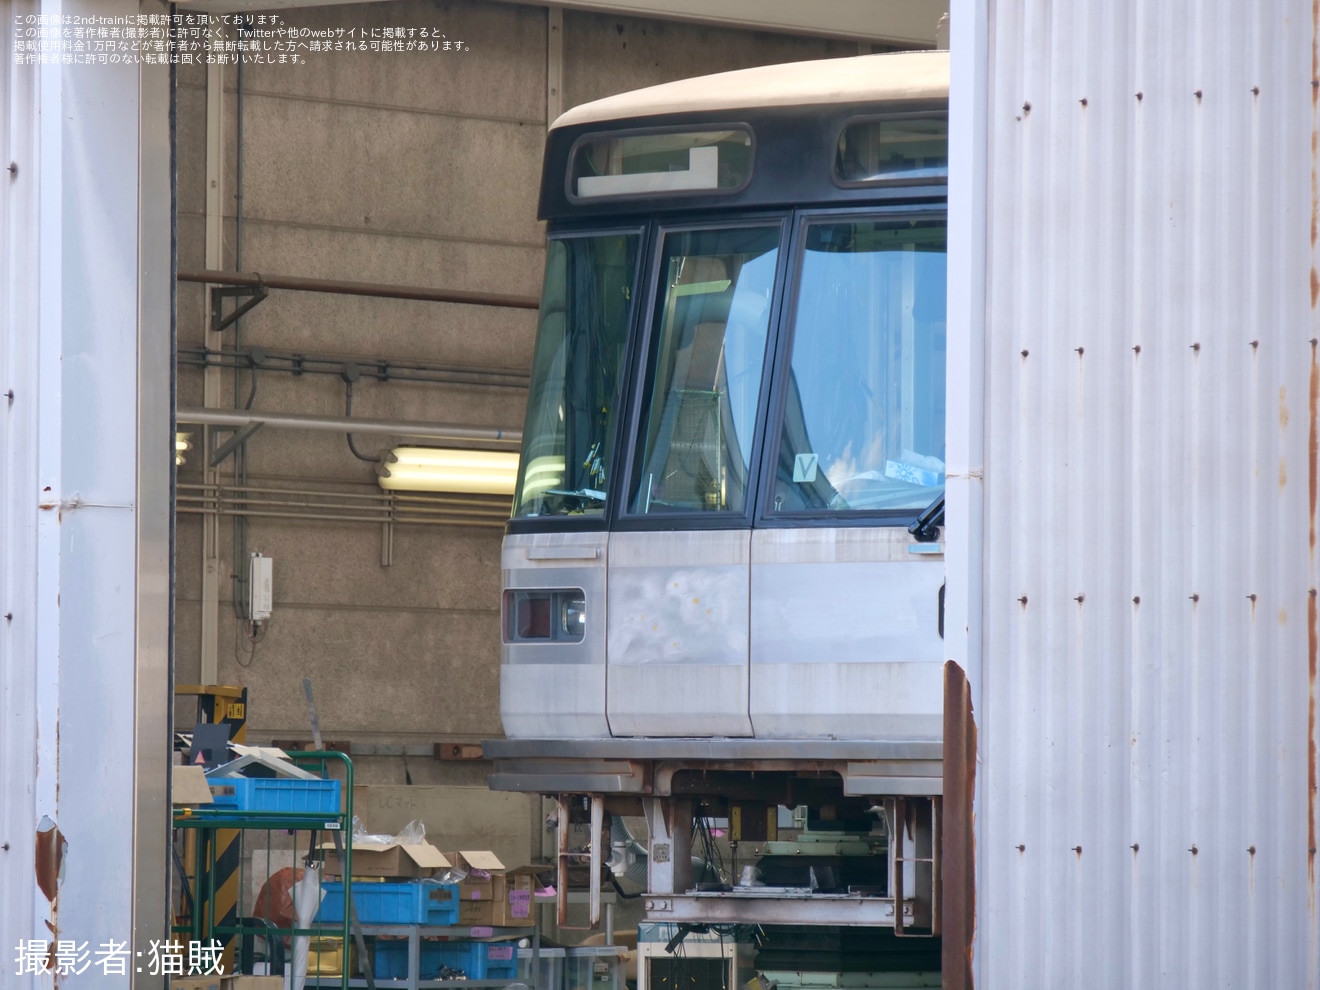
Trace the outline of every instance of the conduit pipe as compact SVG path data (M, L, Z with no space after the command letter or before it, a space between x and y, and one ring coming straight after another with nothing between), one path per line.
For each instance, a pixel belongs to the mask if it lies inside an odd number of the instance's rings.
M539 309L539 299L501 294L437 289L419 286L383 283L374 283L212 270L179 270L176 277L180 281L259 288L279 289L451 303L531 310Z
M411 421L397 421L241 410L186 407L177 409L177 421L187 423L240 428L256 422L263 423L268 427L336 432L369 433L512 446L520 445L522 437L521 431L490 427L472 427Z

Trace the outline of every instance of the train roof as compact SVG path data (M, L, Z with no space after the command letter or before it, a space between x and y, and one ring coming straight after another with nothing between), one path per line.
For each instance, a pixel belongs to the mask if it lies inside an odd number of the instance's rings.
M923 51L827 59L755 67L670 82L602 99L574 107L557 118L551 129L582 124L678 113L842 103L862 103L874 100L948 99L949 59L948 51Z

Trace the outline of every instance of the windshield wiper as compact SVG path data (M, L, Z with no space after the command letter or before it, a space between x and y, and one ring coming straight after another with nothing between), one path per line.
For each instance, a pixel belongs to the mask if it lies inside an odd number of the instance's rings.
M942 491L938 498L925 509L921 513L908 528L909 532L917 542L924 543L934 542L938 539L939 529L944 522L945 496Z

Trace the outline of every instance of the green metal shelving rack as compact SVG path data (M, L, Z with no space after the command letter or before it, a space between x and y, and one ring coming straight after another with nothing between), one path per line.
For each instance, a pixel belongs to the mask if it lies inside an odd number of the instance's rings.
M331 767L342 765L341 791L340 812L332 814L321 812L245 812L227 808L193 807L174 809L173 822L175 830L194 830L197 836L195 874L192 887L193 903L189 924L172 926L173 935L205 943L214 938L227 944L246 935L264 937L268 935L342 938L342 968L336 984L345 990L350 986L351 931L350 912L345 909L343 921L332 927L270 929L249 924L215 925L211 911L203 907L215 901L215 831L266 832L267 864L273 832L293 831L295 856L299 856L299 833L308 833L309 844L315 832L339 832L344 840L343 875L345 906L352 902L352 818L353 770L351 761L345 754L329 751L289 753L293 763L331 780ZM320 977L309 973L307 986L332 987L334 977ZM238 878L240 898L244 881L241 867Z

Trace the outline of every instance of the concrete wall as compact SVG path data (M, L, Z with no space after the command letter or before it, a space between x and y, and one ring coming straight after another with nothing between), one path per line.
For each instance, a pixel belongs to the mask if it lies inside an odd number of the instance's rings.
M547 9L473 0L443 3L417 1L284 11L285 21L305 27L424 27L465 43L469 51L421 56L367 52L309 56L307 66L249 65L243 69L241 268L265 273L399 283L530 296L539 294L544 235L535 215L546 111ZM254 651L232 606L232 518L220 520L219 682L248 685L250 739L309 738L300 679L314 679L325 738L367 744L417 744L498 737L499 527L405 526L395 532L392 564L382 567L379 525L255 519L248 526L247 548L274 557L275 616ZM422 361L528 370L536 315L525 311L275 291L240 325L242 345L359 360ZM564 109L601 96L688 75L782 61L857 54L856 44L567 11L563 15ZM354 458L341 434L267 430L249 442L248 483L378 494L373 467ZM362 382L355 389L354 415L520 428L525 397L519 389ZM206 71L200 67L180 69L178 98L179 268L205 268ZM197 515L179 515L176 679L186 684L200 677L202 524ZM346 394L339 378L259 373L256 409L342 415ZM237 160L236 72L225 68L225 266L234 267ZM484 767L413 758L406 769L414 784L480 784ZM179 347L202 345L206 307L201 286L181 284L178 303ZM404 783L406 767L400 758L359 759L359 783ZM180 367L179 406L202 405L202 372ZM178 474L181 483L201 481L197 450ZM361 436L358 447L372 455L391 446L390 438ZM235 405L234 378L225 373L221 404ZM178 722L192 724L192 704L180 704ZM237 405L247 400L250 376L242 374Z

